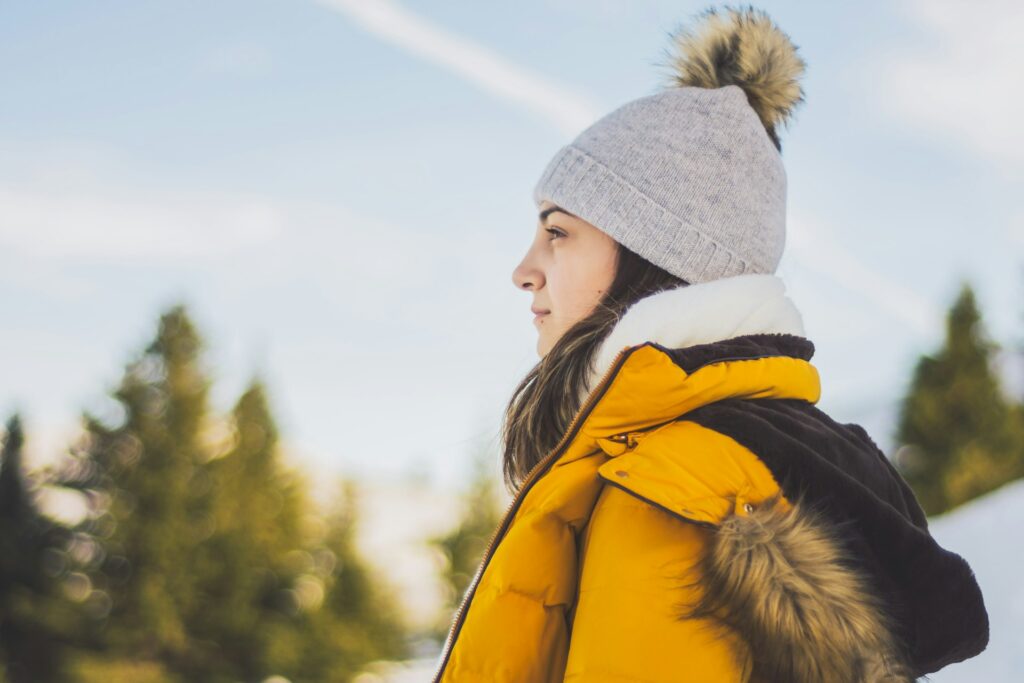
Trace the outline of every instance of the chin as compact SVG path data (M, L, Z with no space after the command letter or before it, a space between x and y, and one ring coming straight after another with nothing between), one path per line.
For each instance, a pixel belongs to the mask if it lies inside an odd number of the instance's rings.
M538 357L543 358L547 353L551 349L547 342L544 338L539 338L536 347Z

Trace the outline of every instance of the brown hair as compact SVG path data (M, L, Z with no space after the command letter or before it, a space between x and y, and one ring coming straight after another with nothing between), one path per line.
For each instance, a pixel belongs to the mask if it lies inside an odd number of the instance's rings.
M516 388L505 411L502 429L503 447L503 471L506 486L515 494L533 467L557 445L581 404L582 393L589 375L594 354L628 307L639 299L659 291L689 284L626 248L618 243L615 277L606 294L591 313L578 321L561 336L549 351L527 374Z

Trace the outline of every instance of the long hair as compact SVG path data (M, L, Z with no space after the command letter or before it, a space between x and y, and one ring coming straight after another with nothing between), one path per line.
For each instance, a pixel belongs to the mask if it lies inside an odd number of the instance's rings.
M515 494L531 469L558 443L581 404L595 352L628 307L642 298L662 290L689 285L686 281L664 270L618 243L615 274L612 284L593 311L570 327L518 384L505 410L502 429L504 481L509 490Z

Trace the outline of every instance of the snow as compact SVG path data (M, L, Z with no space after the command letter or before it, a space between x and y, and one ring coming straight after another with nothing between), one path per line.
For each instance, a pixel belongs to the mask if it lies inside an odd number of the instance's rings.
M458 495L435 489L414 480L400 480L388 481L367 479L362 482L359 505L361 514L355 539L366 560L378 569L383 581L395 591L397 599L406 611L410 626L416 629L428 627L437 619L444 607L444 591L440 574L444 567L444 560L439 551L430 547L426 541L429 537L448 532L459 523L460 509Z
M372 670L359 674L352 683L425 683L431 679L435 673L439 662L437 657L426 657L402 663L382 662L377 664Z
M1021 580L1024 556L1021 528L1024 521L1024 479L1007 485L983 497L970 502L948 513L928 520L931 533L942 546L963 556L973 569L983 593L990 620L990 641L986 650L976 657L951 665L927 678L936 683L975 683L979 681L1007 682L1024 680L1024 584Z

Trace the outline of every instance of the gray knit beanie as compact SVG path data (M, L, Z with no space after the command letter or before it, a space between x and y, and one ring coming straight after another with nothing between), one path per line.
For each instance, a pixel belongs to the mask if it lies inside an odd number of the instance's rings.
M660 92L628 102L598 120L557 152L542 174L532 194L538 206L546 199L601 229L631 251L692 284L745 273L774 273L784 249L786 221L786 178L777 131L804 97L798 81L805 67L794 46L763 12L749 8L740 10L726 8L725 16L712 7L699 15L702 23L697 34L682 28L672 37L678 52L672 57L672 83Z

